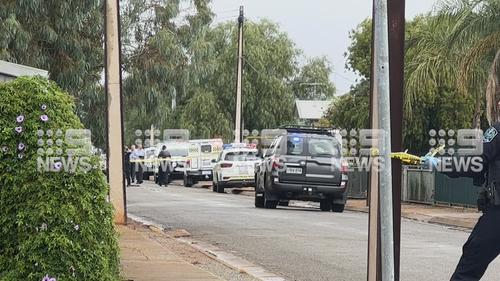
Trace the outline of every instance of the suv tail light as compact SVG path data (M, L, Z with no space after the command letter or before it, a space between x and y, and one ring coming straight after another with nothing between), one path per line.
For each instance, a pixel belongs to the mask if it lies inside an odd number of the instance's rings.
M349 165L347 161L345 160L343 160L342 163L342 172L343 174L347 174Z
M223 163L222 165L221 163L221 168L228 168L232 167L232 164L228 163Z
M275 156L277 157L274 157L273 164L272 166L274 170L278 170L279 166L279 157Z
M185 162L188 168L190 165L190 159L189 159Z

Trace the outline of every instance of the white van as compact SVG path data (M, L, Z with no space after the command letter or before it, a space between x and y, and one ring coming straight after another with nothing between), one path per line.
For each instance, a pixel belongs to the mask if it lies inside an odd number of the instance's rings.
M197 183L201 180L211 181L213 178L212 171L217 161L218 157L222 151L223 141L222 139L203 139L201 140L190 140L188 144L188 159L184 168L184 173L183 180L184 186L189 187Z

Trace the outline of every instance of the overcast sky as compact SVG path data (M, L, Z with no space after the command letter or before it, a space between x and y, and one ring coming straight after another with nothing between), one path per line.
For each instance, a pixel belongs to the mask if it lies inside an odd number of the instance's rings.
M337 93L341 95L347 92L357 77L355 74L345 69L345 59L343 55L350 43L347 32L353 29L363 20L372 15L372 1L368 0L213 0L212 6L213 12L217 14L216 23L237 19L239 6L244 6L245 17L257 22L260 18L268 18L280 24L282 31L287 32L300 48L304 50L305 54L311 57L326 55L334 64L336 74L332 75L332 81L337 85ZM406 0L406 20L412 19L416 15L430 11L437 0Z

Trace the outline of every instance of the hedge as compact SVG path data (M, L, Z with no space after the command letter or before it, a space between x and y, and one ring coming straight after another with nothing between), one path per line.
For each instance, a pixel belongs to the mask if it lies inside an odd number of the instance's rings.
M14 80L0 84L0 272L0 280L121 280L119 271L120 257L119 248L114 223L113 207L109 200L109 187L105 177L99 168L99 157L90 155L89 170L83 165L67 169L53 163L52 170L41 169L39 159L46 160L48 156L63 156L67 148L76 148L67 143L63 134L68 129L80 129L84 128L75 112L75 99L61 90L56 84L41 77L20 77ZM67 161L78 161L77 156L69 155Z

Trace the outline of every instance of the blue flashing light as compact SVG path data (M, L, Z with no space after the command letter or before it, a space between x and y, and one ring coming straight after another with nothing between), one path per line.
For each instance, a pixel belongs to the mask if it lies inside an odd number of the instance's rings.
M294 137L293 136L292 141L296 143L300 142L300 137Z
M232 147L232 144L223 144L222 149L223 147L223 150L227 149Z

